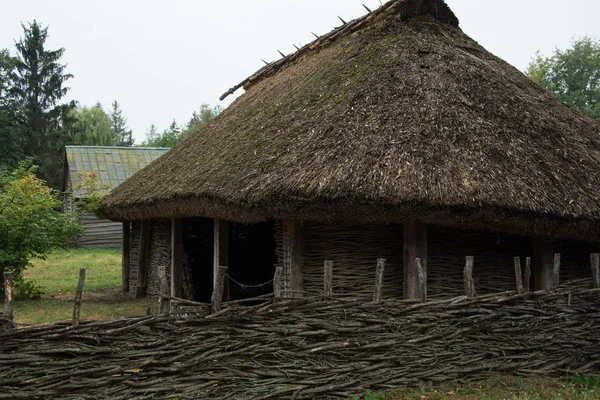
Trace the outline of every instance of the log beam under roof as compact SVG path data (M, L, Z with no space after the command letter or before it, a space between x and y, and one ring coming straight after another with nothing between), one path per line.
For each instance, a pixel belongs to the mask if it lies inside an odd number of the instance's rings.
M404 276L404 288L403 286L404 299L411 300L422 299L423 294L421 293L418 264L416 260L420 258L425 284L425 297L426 295L427 273L427 231L425 225L417 222L407 222L404 226L404 247L403 254Z

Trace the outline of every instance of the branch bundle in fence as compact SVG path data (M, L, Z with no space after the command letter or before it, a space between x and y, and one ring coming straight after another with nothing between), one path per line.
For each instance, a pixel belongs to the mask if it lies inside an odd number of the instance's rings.
M471 299L462 298L424 303L393 300L366 304L359 300L314 298L273 300L251 307L224 303L220 315L206 318L201 315L187 318L148 317L107 322L84 322L76 330L66 324L34 327L0 334L0 398L26 397L61 398L136 398L165 397L242 399L347 397L364 392L364 388L383 389L432 381L481 379L498 372L522 375L576 373L599 373L600 366L600 290L592 290L589 280L573 281L550 292L518 295L510 292Z

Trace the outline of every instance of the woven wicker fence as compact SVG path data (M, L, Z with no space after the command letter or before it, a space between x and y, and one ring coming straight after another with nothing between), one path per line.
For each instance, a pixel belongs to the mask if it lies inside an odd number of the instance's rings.
M600 369L600 290L592 290L590 280L570 281L552 291L520 295L510 292L471 299L464 297L449 300L420 303L394 300L372 303L354 299L328 299L316 298L272 300L251 307L225 303L219 315L207 315L210 307L191 309L169 317L148 317L107 322L82 322L78 329L66 324L33 327L0 333L0 398L147 398L171 396L181 398L246 399L291 398L308 399L325 397L344 398L363 392L365 388L384 389L433 381L481 379L498 372L524 375L579 373L597 374Z

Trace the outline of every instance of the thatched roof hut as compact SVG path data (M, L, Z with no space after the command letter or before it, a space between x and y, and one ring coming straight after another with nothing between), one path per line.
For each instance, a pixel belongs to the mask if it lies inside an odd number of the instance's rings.
M301 221L305 224L416 224L485 230L532 237L600 240L600 124L552 96L513 67L484 49L460 29L458 20L443 0L393 0L362 18L347 23L283 59L268 65L229 91L226 96L243 86L246 92L214 120L113 191L102 207L103 214L113 219L127 221L154 219L204 217L247 223L263 221Z

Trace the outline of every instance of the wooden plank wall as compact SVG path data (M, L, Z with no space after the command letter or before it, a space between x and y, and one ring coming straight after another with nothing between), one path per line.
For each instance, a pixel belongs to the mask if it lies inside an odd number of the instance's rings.
M122 245L122 223L97 218L96 216L89 214L79 215L79 222L83 225L84 231L83 235L77 241L79 247L86 248L120 248Z

